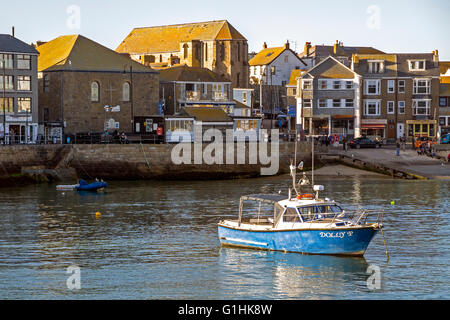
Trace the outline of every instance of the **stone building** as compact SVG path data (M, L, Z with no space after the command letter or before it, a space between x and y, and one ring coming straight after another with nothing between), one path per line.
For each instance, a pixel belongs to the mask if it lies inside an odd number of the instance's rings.
M39 72L39 123L46 136L56 136L60 139L66 134L73 134L83 132L101 132L105 130L132 132L135 117L157 114L159 97L159 72L134 61L127 56L118 53L80 35L71 35L59 37L36 48L40 53L38 66Z
M352 69L363 77L361 92L361 112L362 116L361 127L361 133L392 141L404 136L408 138L425 136L435 138L437 134L438 125L439 97L440 83L439 58L437 50L432 53L379 54L357 54L352 57Z
M248 46L247 41L227 20L216 21L138 28L134 29L118 47L116 51L120 53L128 53L135 60L155 68L165 68L185 64L191 67L206 68L226 78L232 83L232 87L247 87L249 75L248 56Z
M33 47L10 35L6 34L0 34L0 120L0 143L27 143L36 141L38 126L38 114L37 65L38 53Z

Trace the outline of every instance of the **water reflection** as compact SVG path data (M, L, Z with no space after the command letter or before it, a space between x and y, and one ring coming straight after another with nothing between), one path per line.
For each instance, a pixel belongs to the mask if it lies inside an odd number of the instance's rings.
M286 253L245 250L233 248L221 248L220 253L220 276L224 278L222 290L238 297L249 295L247 284L251 281L252 285L250 294L257 297L260 287L271 283L272 289L270 296L261 296L261 298L280 299L313 299L329 297L337 297L344 294L348 284L357 281L363 282L367 277L366 272L369 265L364 258L340 257L332 256L304 255L292 253ZM252 261L251 265L247 261Z

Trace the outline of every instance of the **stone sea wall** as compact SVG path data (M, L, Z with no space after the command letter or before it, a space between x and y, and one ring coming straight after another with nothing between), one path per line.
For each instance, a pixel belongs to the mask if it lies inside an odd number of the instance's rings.
M271 144L267 145L268 150L259 150L257 144L245 144L244 149L238 144L234 144L235 148L211 151L211 145L205 144L194 153L196 148L193 144L173 145L142 145L138 144L120 145L78 145L0 146L0 184L5 186L5 181L9 181L14 177L31 177L35 180L61 180L81 178L87 179L124 180L157 179L175 180L222 179L260 176L264 169L271 175L288 173L290 161L294 158L295 144L282 142L278 146L279 157L275 153L271 157ZM311 145L304 143L298 143L297 162L304 161L306 168L311 162ZM208 164L208 159L201 158L203 154L216 156L218 161L224 164ZM173 154L183 158L185 163L179 164L173 161ZM257 150L249 154L249 150ZM184 152L180 151L182 147Z

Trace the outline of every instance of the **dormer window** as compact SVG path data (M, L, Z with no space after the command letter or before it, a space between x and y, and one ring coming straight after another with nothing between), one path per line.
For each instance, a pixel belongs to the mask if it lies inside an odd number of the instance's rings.
M426 65L425 60L409 60L408 62L409 66L409 70L412 71L425 71L426 69Z
M372 74L379 74L384 73L384 61L368 61L369 70L367 71Z

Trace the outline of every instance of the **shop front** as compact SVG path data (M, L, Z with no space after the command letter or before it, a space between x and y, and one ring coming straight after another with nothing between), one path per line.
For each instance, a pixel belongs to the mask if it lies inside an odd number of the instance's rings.
M331 121L331 134L335 134L342 135L348 138L350 138L354 137L354 116L350 115L333 115Z
M408 138L412 138L412 137L416 138L425 137L436 138L436 134L437 122L436 120L407 120L406 123L407 124L407 128Z
M387 121L387 119L372 119L374 120L367 119L363 119L361 125L361 135L364 136L379 140L383 140L386 139Z

